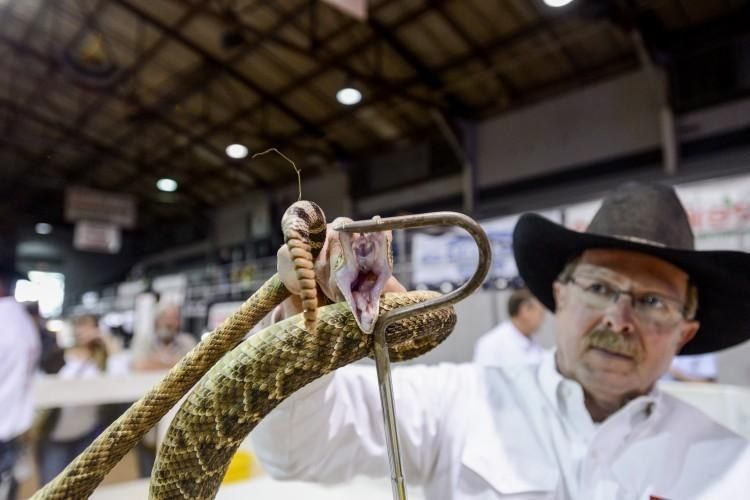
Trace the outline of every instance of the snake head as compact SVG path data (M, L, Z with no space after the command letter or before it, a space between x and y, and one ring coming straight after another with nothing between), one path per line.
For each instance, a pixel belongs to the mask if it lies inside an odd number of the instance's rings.
M338 232L341 251L333 264L332 272L339 290L349 305L360 329L366 333L372 333L378 317L380 298L384 288L392 274L391 231L369 233L354 233Z

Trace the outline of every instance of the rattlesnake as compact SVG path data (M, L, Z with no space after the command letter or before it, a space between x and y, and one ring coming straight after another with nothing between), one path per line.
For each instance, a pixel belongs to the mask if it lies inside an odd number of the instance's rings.
M286 261L287 270L273 276L231 316L180 361L161 382L135 403L51 482L34 495L34 499L67 499L87 498L109 471L174 404L208 371L178 412L161 447L151 480L151 499L193 499L214 497L233 453L250 430L270 411L293 392L315 379L371 353L373 336L361 333L360 325L371 328L374 321L370 314L374 303L383 311L427 300L437 295L431 292L389 293L380 299L354 306L356 318L346 303L335 303L316 310L318 293L315 280L309 282L310 270L325 268L333 277L318 279L318 285L329 293L334 279L339 286L349 280L350 292L363 282L379 297L383 284L377 279L356 277L349 274L358 267L349 260L351 247L343 248L329 230L326 238L325 219L319 207L305 201L295 203L287 212L282 224L291 261ZM429 350L440 342L452 331L456 319L452 308L448 307L401 320L389 326L386 331L392 360L409 359ZM304 313L268 327L237 346L249 329L291 295L286 286L290 267L299 277L295 292L300 294ZM359 249L358 257L368 249L382 252L386 234L376 241L368 236L348 243ZM323 264L312 262L315 254L326 252ZM312 215L307 222L302 214ZM353 295L341 292L345 299ZM383 258L391 261L389 252Z

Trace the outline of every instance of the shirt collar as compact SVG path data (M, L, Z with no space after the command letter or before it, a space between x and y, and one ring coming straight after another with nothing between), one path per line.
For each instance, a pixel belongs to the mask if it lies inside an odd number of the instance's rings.
M533 340L525 335L513 324L511 320L506 321L508 332L511 337L513 342L521 348L527 350L534 344Z

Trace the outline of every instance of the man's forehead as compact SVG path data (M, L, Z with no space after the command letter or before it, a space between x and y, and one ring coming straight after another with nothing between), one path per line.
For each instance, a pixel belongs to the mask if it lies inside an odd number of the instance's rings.
M605 274L616 274L646 284L663 283L680 289L687 284L689 276L683 270L669 262L654 256L639 252L626 250L604 249L588 249L579 257L578 269Z

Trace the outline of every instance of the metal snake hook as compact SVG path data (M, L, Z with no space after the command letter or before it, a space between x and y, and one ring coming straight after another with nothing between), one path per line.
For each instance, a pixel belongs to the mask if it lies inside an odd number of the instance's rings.
M459 226L468 232L476 242L479 252L477 268L471 278L459 288L445 295L421 303L409 305L389 311L378 318L374 330L374 350L384 422L394 500L407 500L395 417L389 357L385 333L387 326L403 318L453 304L467 297L481 285L488 273L491 263L491 246L484 229L475 221L466 215L454 212L434 212L430 213L371 220L338 223L333 226L334 230L348 233L363 232L374 232L393 229L417 228L431 226Z

